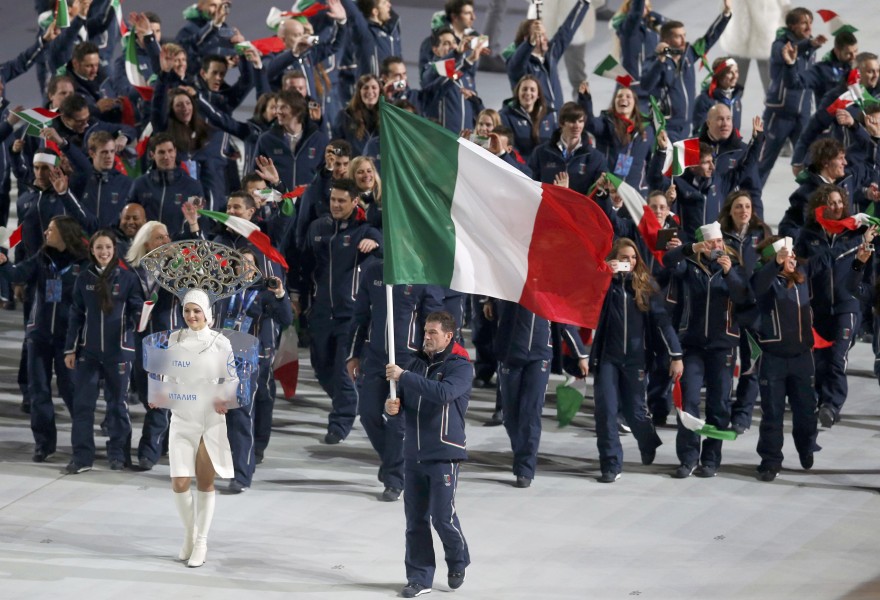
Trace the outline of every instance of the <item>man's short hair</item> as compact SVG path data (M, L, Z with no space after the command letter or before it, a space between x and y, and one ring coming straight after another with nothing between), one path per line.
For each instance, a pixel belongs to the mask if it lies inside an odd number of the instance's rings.
M67 96L63 101L59 109L61 115L70 118L75 114L89 108L86 99L80 94L75 93Z
M861 69L866 62L878 60L878 55L874 53L865 51L867 52L860 52L856 57L856 65Z
M712 146L703 142L700 142L699 147L700 155L700 159L707 155L712 156L714 155L714 150Z
M168 132L162 132L151 135L149 143L149 151L154 153L158 146L165 143L170 142L174 145L176 151L178 150L174 139Z
M226 68L228 65L226 58L221 55L217 54L208 54L202 58L201 65L201 69L207 72L209 70L212 63L222 63Z
M849 46L856 45L858 42L856 36L852 32L848 31L841 31L835 36L834 41L834 49L840 49Z
M228 200L235 198L241 199L247 208L252 209L256 209L256 204L252 196L246 192L242 190L238 190L230 193L228 197Z
M798 7L789 11L786 15L785 20L785 24L788 29L800 23L803 18L806 17L813 21L813 13L808 8L802 7Z
M298 91L288 89L278 93L278 101L282 102L290 107L292 116L299 119L301 121L305 121L305 117L308 109L308 104L305 98Z
M660 36L661 40L666 40L671 34L672 30L686 27L683 23L679 21L671 20L663 24L660 29Z
M401 57L397 56L389 56L384 59L381 64L380 69L380 75L385 78L390 72L390 66L396 64L405 64L405 61Z
M351 157L353 153L353 150L350 143L343 139L339 138L330 141L327 147L332 147L332 151L334 155L339 156Z
M82 42L74 47L72 58L79 63L87 56L91 54L99 54L99 50L98 46L90 42Z
M450 22L454 15L459 15L464 7L468 5L473 6L475 2L472 0L447 0L444 7L446 17Z
M435 311L428 315L425 320L426 323L438 323L444 333L456 333L457 325L453 316L449 312L443 311Z
M71 76L66 74L64 75L56 75L52 77L49 81L47 85L47 95L51 96L55 94L59 85L63 82L67 82L74 86L74 82Z
M111 133L105 130L98 130L91 134L88 139L88 151L96 151L109 142L113 142L114 138Z
M353 179L347 178L340 178L332 181L331 185L331 189L335 189L347 192L350 198L353 199L357 198L359 191L356 183Z
M514 134L512 129L504 125L497 125L492 129L492 133L494 133L498 135L507 137L508 141L513 142Z
M440 44L440 39L442 35L447 34L451 34L455 38L455 34L451 26L445 25L433 31L431 35L431 44L432 48L437 48Z
M559 115L559 122L561 126L564 123L575 122L582 118L586 118L586 114L584 108L577 103L571 101L566 103L560 108Z
M810 145L809 152L811 162L815 169L820 170L841 154L845 152L845 149L841 142L834 138L828 137L817 140Z
M150 11L146 11L143 13L149 23L161 24L162 23L161 19L157 13Z

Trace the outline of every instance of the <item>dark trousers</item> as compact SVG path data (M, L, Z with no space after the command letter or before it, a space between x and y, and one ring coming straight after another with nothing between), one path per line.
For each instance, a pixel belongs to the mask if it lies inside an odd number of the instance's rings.
M235 481L246 487L250 487L255 467L253 402L252 404L231 410L226 413L227 435L230 445L233 463Z
M334 431L344 438L350 433L357 411L358 397L356 388L346 369L346 361L348 350L346 344L350 319L321 319L311 318L310 322L311 340L310 352L311 362L320 385L331 398L332 406L329 416L328 432Z
M751 427L752 417L755 404L758 397L759 389L757 368L751 373L745 374L752 369L751 351L747 337L744 330L741 335L739 347L740 355L740 373L735 394L736 396L731 409L731 422L742 426L747 429Z
M666 419L672 410L673 403L672 398L672 379L669 373L669 357L665 355L655 355L650 362L651 368L648 375L647 390L647 404L650 414L658 418Z
M848 383L846 373L848 353L854 342L860 326L860 313L844 313L842 314L822 317L814 319L814 327L817 333L832 344L831 348L820 349L815 352L816 380L819 406L829 406L837 417L848 395Z
M550 360L539 360L517 365L501 363L499 386L504 417L504 425L510 440L513 453L513 474L533 479L536 471L537 457L542 430L541 419L546 390L550 375Z
M444 548L445 559L449 571L462 572L470 563L468 547L462 532L455 506L455 499L460 465L456 462L417 462L407 460L405 468L404 506L406 519L406 548L405 563L407 580L431 588L436 567L431 526L437 531Z
M385 377L384 366L374 359L365 358L364 363L364 373L360 386L358 410L361 423L370 442L380 459L380 480L388 487L402 490L404 486L404 461L403 457L404 423L402 415L389 416L384 411L385 400L389 397L389 384Z
M814 366L812 353L808 352L795 357L786 358L773 355L765 352L760 359L760 388L762 416L757 447L762 467L779 469L783 461L783 443L784 437L783 424L786 396L791 407L792 417L792 436L799 456L814 452L817 433L816 400L814 388Z
M784 116L778 112L765 111L763 119L765 126L765 142L758 159L758 170L762 185L766 184L767 179L786 141L790 140L793 147L807 123L807 118L797 115Z
M490 321L486 319L483 313L483 305L476 300L477 296L471 296L471 315L472 339L476 352L476 357L474 361L475 377L488 383L495 374L498 362L494 352L494 340L497 329L497 320Z
M143 356L142 341L146 334L136 334L137 338L135 360L132 369L132 382L139 401L146 409L141 436L137 449L137 456L139 460L147 460L155 464L161 458L164 438L167 434L170 423L170 410L162 408L150 408L148 402L148 378L147 373L143 368Z
M106 402L106 417L105 421L109 435L107 443L107 457L109 461L122 460L126 465L130 464L131 423L126 400L129 384L131 363L127 361L121 362L107 362L101 359L81 355L77 359L73 377L74 389L72 429L71 438L73 450L73 461L79 465L86 466L93 465L96 451L94 435L95 410L99 391L99 380L104 379L104 398Z
M708 350L700 348L686 348L684 352L684 373L681 381L683 410L696 417L700 417L701 386L706 385L706 423L713 425L720 429L727 429L730 422L730 394L735 357L735 349ZM699 435L685 428L679 420L676 441L676 451L681 464L693 466L699 463L709 467L720 467L722 441L708 437L701 441Z
M32 339L27 339L28 357L27 370L29 396L31 403L30 415L32 432L34 436L37 451L41 451L48 455L56 452L57 432L55 420L55 410L52 398L51 384L53 369L57 378L57 388L69 412L73 415L73 389L71 371L67 369L64 363L63 343L59 342L55 343Z
M259 358L259 372L252 410L253 414L254 451L259 457L263 455L270 441L276 388L271 366L274 355L274 350L267 355Z
M646 402L645 371L641 369L615 364L609 361L601 361L594 374L595 414L598 447L601 471L619 473L623 465L623 452L619 437L617 414L621 411L638 443L640 452L651 452L662 444L653 424L648 416Z

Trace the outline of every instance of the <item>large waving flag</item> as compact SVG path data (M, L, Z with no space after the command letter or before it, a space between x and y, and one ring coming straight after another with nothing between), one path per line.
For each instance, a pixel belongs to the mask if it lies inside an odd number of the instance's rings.
M672 146L672 148L667 150L663 168L663 174L667 177L674 177L682 175L685 169L692 166L696 166L700 164L700 145L699 138L691 138L675 142Z
M858 31L855 27L844 22L837 13L830 10L822 9L816 11L820 16L824 22L828 24L831 34L835 36L842 32L848 32L852 33Z
M606 177L613 185L632 219L637 225L638 230L646 246L658 261L662 261L664 252L656 249L658 234L661 226L656 216L652 211L648 210L643 197L637 190L613 174L606 172Z
M385 185L382 208L385 237L384 277L387 284L426 283L517 302L538 315L553 321L595 328L612 273L604 261L612 246L612 226L599 206L572 190L537 182L484 149L435 124L383 101L380 105L380 139ZM572 265L577 265L578 277L572 277Z

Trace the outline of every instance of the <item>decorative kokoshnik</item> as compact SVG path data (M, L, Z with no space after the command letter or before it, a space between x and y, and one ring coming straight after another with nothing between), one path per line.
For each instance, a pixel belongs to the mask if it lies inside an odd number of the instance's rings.
M249 405L251 401L251 376L259 367L259 340L250 334L228 329L211 329L212 341L198 353L182 347L177 342L189 330L161 331L143 339L143 368L148 374L148 397L151 405L172 409L177 403L201 401L224 405L228 409ZM202 240L187 240L163 245L144 256L141 262L161 286L177 296L184 307L186 303L195 303L201 307L208 322L212 321L211 306L218 300L234 295L258 282L262 276L258 269L239 252L224 245ZM222 335L230 342L233 351L226 356L208 351Z

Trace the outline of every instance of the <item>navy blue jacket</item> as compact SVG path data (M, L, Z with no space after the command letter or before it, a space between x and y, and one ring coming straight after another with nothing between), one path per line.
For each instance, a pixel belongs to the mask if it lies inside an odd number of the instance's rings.
M747 304L749 297L748 281L742 266L735 262L726 276L716 260L709 263L696 261L691 244L685 244L665 253L663 264L673 270L673 277L678 286L676 297L678 303L682 303L680 310L679 339L683 347L697 349L713 350L734 348L738 345L740 333L733 305Z
M804 281L789 286L789 280L782 276L782 267L774 262L759 267L752 277L752 288L757 299L760 316L760 324L757 330L759 343L763 351L773 355L791 357L811 351L814 341L812 330L813 324L813 316L810 304L809 270L799 265L798 270L804 277Z
M535 76L540 82L545 100L549 106L558 111L565 102L565 98L558 73L558 64L563 54L570 44L577 30L583 21L590 7L589 2L582 1L576 3L553 37L548 44L548 48L542 60L532 55L534 48L528 36L518 45L513 55L508 59L507 66L508 76L511 88L515 87L519 80L525 75L529 74Z
M527 162L536 146L549 141L558 126L556 113L552 111L548 112L541 121L538 130L538 142L533 141L532 134L532 118L514 99L508 99L500 111L501 124L513 130L513 138L510 142Z
M242 140L245 146L244 165L254 165L257 154L256 146L260 136L268 130L271 125L255 118L251 118L245 121L239 121L233 118L230 113L217 110L204 96L200 95L198 101L200 113L209 123L217 128Z
M742 116L742 101L744 89L742 85L737 84L734 88L729 97L720 88L716 88L712 96L710 98L707 87L699 94L696 100L693 119L692 130L695 135L699 133L705 124L709 110L714 106L719 103L727 105L731 109L733 126L736 131L741 130Z
M770 130L774 119L808 119L812 109L812 101L808 92L799 82L799 78L804 75L815 61L816 48L813 47L811 38L798 40L790 29L784 28L772 44L770 54L770 82L765 98L765 117L766 125ZM789 42L797 48L797 57L794 65L788 65L783 58L782 49Z
M438 73L432 62L427 64L421 74L421 89L425 117L434 119L444 127L456 133L464 129L473 129L476 121L476 116L483 108L483 103L477 95L466 99L461 90L465 88L475 91L475 64L470 63L465 56L454 51L439 60L455 59L456 69L461 75L457 78L449 78Z
M369 358L369 364L383 373L388 360L387 317L387 301L382 262L378 260L360 268L360 282L352 320L348 346L348 358ZM425 319L429 313L443 310L443 291L439 286L400 284L392 287L396 362L403 365L417 352L421 350L424 334L423 330Z
M45 191L27 185L27 191L21 194L17 200L17 214L22 227L22 243L25 256L31 256L36 253L43 244L44 233L49 223L53 217L61 215L69 215L78 221L86 234L91 234L96 228L96 220L94 215L87 211L83 205L75 198L70 189L63 195L58 195L51 186Z
M280 178L286 187L291 190L297 186L311 183L314 176L324 159L324 152L329 140L326 134L312 122L305 122L302 134L293 151L285 139L283 129L278 126L273 127L258 137L254 156L265 156L273 160Z
M517 303L500 300L489 300L495 304L498 326L493 348L497 359L507 365L524 365L537 361L545 361L550 362L553 357L553 334L550 321L535 314ZM587 352L582 342L577 327L562 324L560 333L573 352L580 358L587 358Z
M429 357L423 352L419 352L408 361L398 383L405 424L404 456L407 461L460 461L467 460L465 428L465 420L474 374L473 368L464 349L455 342L451 342L444 351Z
M177 329L185 325L182 314L182 306L178 297L159 285L143 266L131 268L132 272L138 277L143 297L148 302L155 293L157 297L154 307L149 316L145 329L141 334L145 336L163 331L169 331Z
M779 229L779 235L797 238L801 229L804 225L808 209L809 199L817 189L826 183L823 179L812 167L808 167L798 178L800 185L791 195L789 199L790 205L780 222ZM854 193L858 186L856 174L851 167L847 166L844 176L833 183L837 186L844 188L848 192L850 214L856 213L854 202Z
M181 206L192 196L203 196L204 192L200 183L191 178L182 168L178 167L173 170L163 171L155 168L137 178L131 188L127 202L134 202L140 204L144 207L147 219L161 221L167 228L171 236L182 231L185 223Z
M821 60L802 73L798 73L792 84L795 89L813 89L816 106L821 105L822 99L828 92L837 87L840 83L845 81L852 67L851 63L845 63L838 60L833 51L829 51Z
M329 58L334 56L349 42L350 28L331 19L332 24L319 33L319 44L305 50L302 54L297 56L287 49L281 51L271 57L266 57L265 66L269 87L274 90L281 90L283 75L289 71L301 71L305 76L307 96L315 97L318 95L315 86L315 67Z
M364 221L359 221L355 212L348 220L338 221L328 215L312 223L309 229L303 268L303 281L300 286L300 294L304 292L307 280L311 283L312 299L309 318L346 319L352 316L359 286L358 267L373 255L381 256L382 234ZM370 239L379 243L379 248L368 255L360 252L357 245L364 239Z
M332 181L332 171L322 166L317 169L313 179L306 190L297 202L297 208L293 241L295 248L301 251L305 249L308 237L308 231L311 224L319 218L329 214L329 200Z
M589 146L586 136L582 137L582 145L578 148L566 159L560 146L560 130L556 130L550 141L537 147L534 151L528 163L533 179L545 183L553 183L556 174L566 171L569 175L569 187L573 190L586 195L591 187L607 169L605 158L597 151Z
M246 289L231 297L218 301L212 309L215 316L215 325L219 327L241 330L260 339L261 357L268 357L275 348L277 333L276 326L283 328L293 324L293 314L289 299L286 294L279 299L273 291L258 286ZM242 317L251 318L250 328L246 330L242 329L243 321Z
M212 20L200 15L193 15L186 18L186 23L177 34L176 39L177 43L184 48L188 57L188 65L187 72L192 75L197 73L201 67L201 58L210 54L218 54L224 56L231 56L235 55L234 45L230 41L235 32L233 28L226 23L218 28L214 27Z
M642 68L648 58L653 55L660 40L659 33L659 27L668 20L658 13L651 11L644 17L645 0L632 0L629 11L614 29L620 44L621 63L630 75L638 82L642 79ZM634 83L632 87L642 103L642 109L647 110L648 93L641 84Z
M345 139L352 147L352 157L359 156L370 156L378 160L380 155L378 119L378 109L375 114L375 123L367 123L363 137L358 137L357 132L358 128L357 123L349 111L348 106L338 113L333 125L333 139ZM320 156L323 161L323 151Z
M682 356L681 346L668 314L663 306L663 299L659 293L651 294L648 312L643 312L636 304L631 275L626 273L619 273L614 275L604 301L598 325L594 334L590 357L591 368L595 368L601 362L609 362L617 365L646 370L648 366L648 349L663 347L671 360L679 360Z
M91 265L81 273L74 284L64 353L75 353L108 362L120 362L132 359L135 351L135 336L144 300L139 278L131 271L116 265L108 267L114 269L107 282L113 301L111 314L104 314L96 288L100 276L95 265Z
M45 248L29 258L13 265L7 262L0 266L0 277L12 283L29 285L35 290L33 306L26 327L26 338L63 347L67 335L69 311L72 301L74 284L78 276L88 267L89 261L85 259L75 261L68 252L59 252L51 248ZM47 281L61 278L62 293L60 302L49 302L47 296Z
M71 187L76 196L80 198L84 209L96 218L96 228L112 228L118 223L119 215L129 196L133 180L115 169L107 171L99 171L94 168L92 163L77 147L68 145L65 149L65 154L69 159L75 171L75 179L71 181Z
M655 96L667 111L667 125L670 129L687 131L692 123L695 104L696 69L702 60L692 45L688 44L678 64L670 58L661 62L655 54L648 58L642 76L641 85L646 92ZM704 36L707 52L716 43L730 19L721 13L711 25Z
M833 315L861 312L860 300L857 296L856 285L860 277L853 281L853 266L858 248L862 241L861 231L847 231L839 235L829 235L817 222L810 222L802 228L795 242L795 253L799 258L808 260L810 265L811 303L816 318L820 319Z
M386 57L402 55L401 33L399 16L392 10L389 20L383 24L368 21L352 0L342 0L352 29L351 42L354 48L358 67L358 75L371 74L379 76L382 63Z

